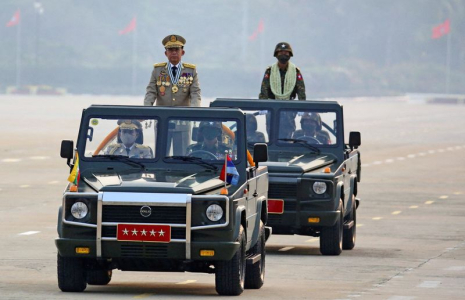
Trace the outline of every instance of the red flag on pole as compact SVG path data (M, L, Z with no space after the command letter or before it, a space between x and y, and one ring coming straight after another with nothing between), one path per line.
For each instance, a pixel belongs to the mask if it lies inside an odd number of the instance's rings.
M14 14L8 23L6 23L6 27L11 27L16 25L19 24L20 20L20 10L18 9Z
M136 28L136 17L134 17L127 26L127 27L122 30L121 29L118 33L119 35L123 35L135 30Z
M448 18L447 20L437 26L433 27L432 32L432 39L437 39L449 33L450 31L450 22Z
M264 24L263 19L260 19L257 29L249 36L249 40L253 41L254 40L258 37L258 35L264 31Z

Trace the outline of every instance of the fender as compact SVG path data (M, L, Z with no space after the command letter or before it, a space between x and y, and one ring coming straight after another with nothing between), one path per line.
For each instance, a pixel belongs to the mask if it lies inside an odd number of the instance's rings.
M350 178L350 191L348 199L346 204L345 207L350 209L346 209L344 215L345 216L350 213L352 206L355 205L354 201L352 201L356 198L352 196L354 196L355 186L357 179L357 177L354 173Z
M253 247L256 243L258 241L260 230L260 224L262 212L262 207L266 201L267 198L264 196L262 196L257 199L257 217L255 223L254 231L252 234L251 243L251 247Z
M341 181L337 183L336 190L336 194L333 200L335 204L335 209L336 211L339 205L339 201L342 197L343 182ZM343 200L343 204L344 206L344 202Z
M235 217L235 224L233 230L233 236L234 240L237 240L239 233L240 226L242 222L241 222L242 217L241 217L243 212L246 211L246 207L242 205L240 205L236 208ZM244 231L245 229L245 233L247 229L245 224Z
M62 219L62 210L63 210L62 206L60 206L58 211L58 215L57 230L58 235L61 239L62 235L62 226L63 228Z

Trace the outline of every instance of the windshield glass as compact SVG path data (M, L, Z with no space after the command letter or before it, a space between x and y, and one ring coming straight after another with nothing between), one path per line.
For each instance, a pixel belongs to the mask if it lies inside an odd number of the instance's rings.
M235 120L213 119L209 118L201 119L170 119L168 124L167 145L165 157L178 156L198 157L204 160L210 160L215 161L219 160L224 161L226 150L230 155L233 160L237 160L238 154L236 140L240 137L236 136L237 128L237 123Z
M295 144L295 140L301 140L313 146L320 147L337 144L336 112L332 112L305 110L306 111L286 110L280 110L279 117L278 144L286 144L291 143Z
M269 143L269 125L270 115L271 115L269 110L244 110L246 113L246 123L247 143Z
M156 148L156 137L157 119L130 119L102 118L96 117L89 120L86 143L85 153L85 157L91 157L99 155L108 155L128 157L132 159L153 159Z

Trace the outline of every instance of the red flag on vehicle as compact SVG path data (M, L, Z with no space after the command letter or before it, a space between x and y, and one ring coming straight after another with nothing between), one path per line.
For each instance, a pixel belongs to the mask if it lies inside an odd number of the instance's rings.
M432 39L437 39L449 33L450 31L450 23L449 19L448 19L441 24L440 24L432 28Z
M6 27L11 27L16 25L19 24L20 20L20 10L18 9L14 14L10 20L6 25Z
M257 29L252 33L253 34L249 36L249 40L255 40L258 36L258 34L262 33L264 30L264 24L263 19L260 19Z
M127 27L122 30L118 31L119 35L123 35L135 30L136 28L136 17L134 17L127 26Z

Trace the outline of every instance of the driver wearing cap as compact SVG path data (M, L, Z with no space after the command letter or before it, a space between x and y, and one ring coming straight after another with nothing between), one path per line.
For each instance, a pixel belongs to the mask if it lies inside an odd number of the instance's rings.
M202 151L207 151L213 154L219 159L224 157L225 151L231 150L226 146L221 143L222 129L221 122L212 122L202 121L199 126L199 134L197 139L198 143L197 144L191 145L187 148L187 155L196 156L196 152L200 155Z
M111 155L126 156L132 158L153 158L153 153L151 148L141 144L143 143L142 126L140 122L136 120L119 120L118 123L119 127L118 136L118 141L116 144L112 144L108 146L104 153L107 155Z

